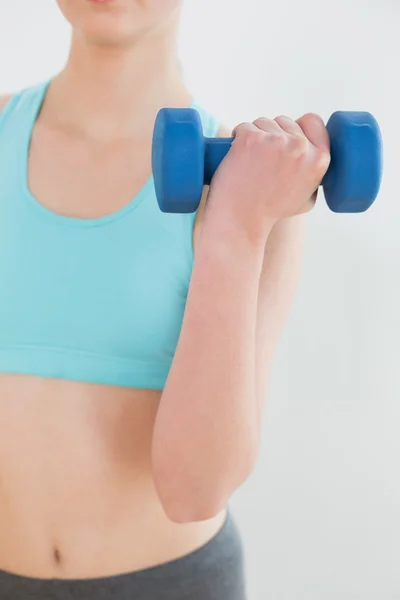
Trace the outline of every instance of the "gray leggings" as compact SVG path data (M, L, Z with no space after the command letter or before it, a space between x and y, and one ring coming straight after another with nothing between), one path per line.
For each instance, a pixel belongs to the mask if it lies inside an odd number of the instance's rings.
M27 578L0 570L0 600L246 600L244 570L243 550L240 535L231 514L228 512L228 517L221 529L213 539L199 549L179 559L157 566L131 573L102 578L74 580Z

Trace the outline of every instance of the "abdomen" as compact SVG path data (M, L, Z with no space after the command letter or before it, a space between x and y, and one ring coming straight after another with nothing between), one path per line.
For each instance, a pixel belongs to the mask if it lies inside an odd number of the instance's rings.
M106 576L141 569L185 555L208 541L222 524L224 514L204 523L174 524L167 518L159 501L152 476L151 461L151 444L153 428L161 393L156 391L126 389L25 376L0 375L0 569L31 577L86 578Z

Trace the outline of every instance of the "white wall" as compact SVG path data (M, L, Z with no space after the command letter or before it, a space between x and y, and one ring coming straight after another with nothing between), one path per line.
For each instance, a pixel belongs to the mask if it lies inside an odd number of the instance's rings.
M390 600L400 599L400 313L400 205L397 181L400 127L398 122L400 45L399 41L400 9L395 0L240 0L187 0L181 45L188 80L199 98L220 114L229 125L263 114L272 117L284 113L296 118L308 110L317 112L327 119L334 110L370 110L382 125L385 147L385 175L380 199L368 213L356 216L334 215L328 211L321 195L319 205L310 216L302 282L278 352L266 413L263 449L256 472L231 502L246 542L251 600ZM51 0L15 0L0 7L0 93L46 77L63 64L68 48L68 31Z

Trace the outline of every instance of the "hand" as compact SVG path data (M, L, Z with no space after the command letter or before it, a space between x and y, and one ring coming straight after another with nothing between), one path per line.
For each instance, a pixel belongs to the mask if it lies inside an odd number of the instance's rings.
M321 118L314 114L306 114L295 122L283 115L272 120L261 117L252 123L244 123L236 127L233 132L234 141L230 150L215 174L211 183L208 203L210 207L214 205L217 212L221 209L232 225L245 229L248 236L257 243L262 239L266 240L272 225L284 218L308 212L313 208L316 200L319 186L330 164L330 142L328 133Z

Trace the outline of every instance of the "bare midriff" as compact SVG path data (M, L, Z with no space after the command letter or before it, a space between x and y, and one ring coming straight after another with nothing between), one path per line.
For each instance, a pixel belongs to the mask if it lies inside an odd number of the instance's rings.
M155 419L161 395L159 391L129 389L28 376L1 374L0 379L0 569L27 577L72 579L103 577L132 572L168 562L186 555L207 543L223 525L226 511L207 521L179 524L171 521L165 513L156 492L151 466L151 443Z

